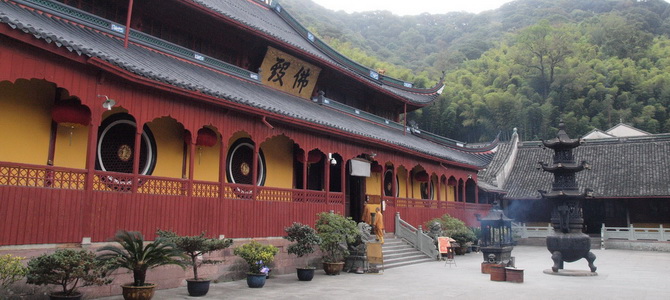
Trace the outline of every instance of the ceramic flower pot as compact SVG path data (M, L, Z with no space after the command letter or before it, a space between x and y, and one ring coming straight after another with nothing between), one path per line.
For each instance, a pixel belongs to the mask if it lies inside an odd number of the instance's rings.
M300 282L301 281L310 281L312 280L314 276L315 268L311 267L307 268L297 268L297 276Z
M82 298L82 294L78 292L73 293L75 294L69 295L62 295L62 292L57 292L53 293L50 293L49 295L49 299L52 300L79 300Z
M264 285L266 281L266 274L263 273L259 274L248 273L247 276L247 281L248 287L253 288L262 288Z
M199 279L200 280L187 279L187 288L189 295L194 297L203 296L207 294L210 286L211 280L207 280Z
M152 298L154 294L154 290L157 285L148 283L143 286L134 286L131 284L126 285L122 285L123 293L123 298L126 300L148 300Z
M344 266L344 262L335 262L331 263L325 262L323 264L324 271L325 271L327 275L339 275Z

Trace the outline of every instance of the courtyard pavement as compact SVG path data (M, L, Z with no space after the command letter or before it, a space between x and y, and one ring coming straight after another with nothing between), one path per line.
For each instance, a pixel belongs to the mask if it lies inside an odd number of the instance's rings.
M245 280L212 284L209 293L203 297L189 297L185 286L178 288L155 291L154 300L192 299L392 299L570 299L670 299L670 253L623 250L591 250L597 257L596 262L598 276L576 277L550 275L542 273L553 264L547 248L537 246L516 246L512 253L516 260L516 267L524 270L524 283L490 281L490 275L481 273L480 265L483 260L482 253L470 253L463 256L456 256L456 266L436 261L389 269L381 274L363 274L343 273L338 276L329 276L319 269L311 282L299 282L295 274L276 275L267 280L265 286L259 289L248 288ZM566 270L588 270L586 259L564 264ZM99 298L110 300L123 300L121 296Z

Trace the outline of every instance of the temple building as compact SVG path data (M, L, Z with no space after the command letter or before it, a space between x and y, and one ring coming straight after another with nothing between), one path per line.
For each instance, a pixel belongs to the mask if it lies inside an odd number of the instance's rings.
M605 131L593 130L582 137L582 145L574 150L574 157L578 162L586 161L591 169L577 173L576 178L582 193L589 187L588 196L583 203L584 232L595 234L599 233L603 224L608 227L654 227L670 225L670 185L668 181L670 166L670 134L650 134L626 124L619 124ZM520 141L515 131L510 142L502 142L498 144L498 151L490 164L479 173L480 200L487 201L500 200L504 205L505 213L516 221L540 226L547 225L550 221L551 206L548 201L542 199L538 190L549 191L552 185L553 175L542 171L537 163L551 161L553 152L543 147L540 141Z
M104 242L120 229L141 231L151 240L157 228L170 229L182 234L250 238L283 237L283 228L295 221L313 225L318 212L333 211L359 220L364 199L383 207L387 232L394 232L393 218L398 211L404 220L416 226L447 213L476 226L476 214L484 215L492 206L478 198L478 171L488 164L497 148L495 141L486 147L475 147L406 126L406 113L429 105L439 96L444 83L428 88L415 87L412 83L388 77L342 56L293 19L279 3L254 0L157 0L113 1L73 0L1 0L0 5L0 187L0 246L80 244Z

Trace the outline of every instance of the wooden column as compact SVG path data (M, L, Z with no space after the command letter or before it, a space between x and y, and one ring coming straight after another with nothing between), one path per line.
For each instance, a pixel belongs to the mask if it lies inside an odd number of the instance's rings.
M330 161L327 155L325 155L324 158L324 164L323 164L325 176L324 177L325 182L324 183L326 201L324 203L329 204L330 183Z
M188 146L189 148L190 155L189 156L189 167L187 186L188 184L186 191L188 196L192 196L194 175L195 161L196 151L202 151L198 149L197 150L193 139L191 139L191 141Z
M139 176L139 164L141 153L141 140L143 129L143 124L136 120L136 132L133 150L133 170L132 191L133 193L137 192L138 183L139 179L138 174Z
M252 182L253 188L252 199L256 201L257 195L258 197L257 193L258 185L257 183L258 179L258 165L259 147L256 142L254 142L252 163Z
M308 179L307 181L308 175L308 153L306 149L303 154L303 174L302 179L304 194L303 192L303 197L302 201L306 201L306 195L307 187Z

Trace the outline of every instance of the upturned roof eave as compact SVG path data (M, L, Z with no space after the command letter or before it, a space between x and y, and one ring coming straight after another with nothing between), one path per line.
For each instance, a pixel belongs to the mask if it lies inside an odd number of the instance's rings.
M419 101L393 92L383 88L381 86L400 89L400 87L382 84L355 72L346 66L332 63L300 47L253 26L234 19L213 9L209 8L191 0L182 0L183 3L207 12L207 13L239 28L261 35L266 39L301 54L341 72L353 75L349 77L370 87L405 104L415 106L413 110L427 106L434 102L439 94L439 92L444 86L442 81L438 82L434 87L423 90L417 89L407 90L403 92L419 94L425 96L430 96L434 95L431 100L425 101ZM328 57L328 54L321 51L321 54ZM274 11L268 6L262 3L270 10Z

